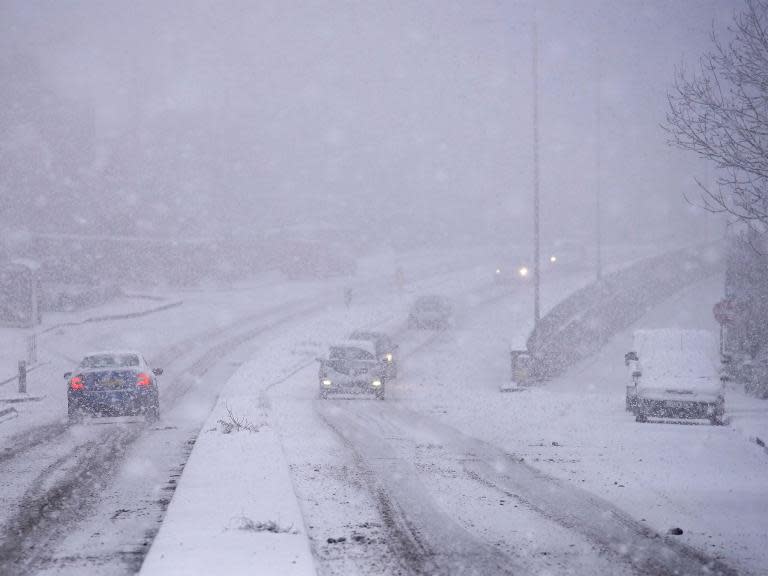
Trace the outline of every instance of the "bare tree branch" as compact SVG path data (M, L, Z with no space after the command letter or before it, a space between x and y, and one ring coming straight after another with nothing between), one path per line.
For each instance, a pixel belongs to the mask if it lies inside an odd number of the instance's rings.
M713 212L727 214L757 230L768 231L768 0L744 0L744 9L734 14L734 22L728 29L730 40L724 43L713 30L712 35L713 48L701 57L697 71L692 73L681 67L677 70L673 86L668 95L668 109L664 126L671 145L692 152L714 163L719 173L713 185L705 185L697 181L702 202L696 205Z

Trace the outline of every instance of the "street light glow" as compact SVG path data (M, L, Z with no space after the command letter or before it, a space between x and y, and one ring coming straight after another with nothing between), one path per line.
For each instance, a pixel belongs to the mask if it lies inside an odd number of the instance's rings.
M519 273L521 277L527 277L529 273L529 271L527 267L524 266L519 269Z
M557 261L557 257L555 255L551 255L553 256L550 256L549 260L551 263L555 263Z

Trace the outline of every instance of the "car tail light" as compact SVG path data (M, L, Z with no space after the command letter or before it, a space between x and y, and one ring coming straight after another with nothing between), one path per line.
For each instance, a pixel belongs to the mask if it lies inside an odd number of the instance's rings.
M151 384L151 379L149 375L145 373L140 373L137 377L137 386L143 388L148 388Z
M82 376L76 375L70 379L70 388L75 391L84 390L84 380Z

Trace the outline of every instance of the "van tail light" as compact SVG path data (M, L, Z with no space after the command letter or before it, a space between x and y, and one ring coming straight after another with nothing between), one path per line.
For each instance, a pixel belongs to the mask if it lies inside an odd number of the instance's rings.
M74 391L79 391L84 389L84 378L80 375L76 375L70 379L70 389Z
M141 388L147 388L151 386L151 379L149 375L145 373L140 373L137 377L137 386Z

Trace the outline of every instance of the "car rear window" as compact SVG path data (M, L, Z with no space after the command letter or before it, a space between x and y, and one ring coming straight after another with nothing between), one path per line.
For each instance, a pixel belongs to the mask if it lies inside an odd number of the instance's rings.
M137 355L133 354L101 354L85 357L81 362L80 367L85 369L96 368L121 367L134 367L139 365L139 359Z

